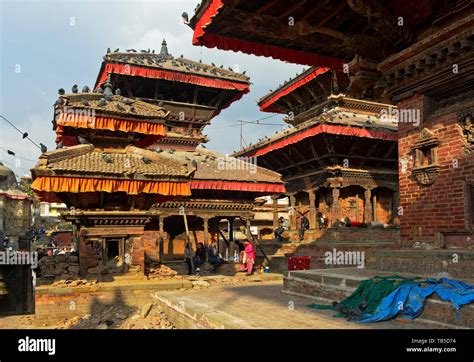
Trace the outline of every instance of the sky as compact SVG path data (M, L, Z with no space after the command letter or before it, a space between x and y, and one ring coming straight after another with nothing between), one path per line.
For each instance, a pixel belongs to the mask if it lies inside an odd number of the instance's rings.
M70 91L73 84L78 84L80 89L85 85L93 88L106 48L160 49L162 40L166 39L169 52L177 57L182 54L187 58L220 65L247 72L252 83L250 92L221 113L203 131L211 138L206 147L227 154L240 149L240 120L252 121L271 116L264 122L272 125L243 125L243 138L246 143L254 143L265 135L271 135L286 125L281 121L282 115L260 112L256 103L258 99L288 79L303 71L303 66L287 63L272 59L228 51L192 46L192 30L182 23L181 15L185 10L191 17L198 1L177 0L121 1L62 0L46 1L0 0L0 114L12 122L22 131L27 131L35 144L44 143L50 150L55 148L55 135L52 129L53 107L59 87ZM28 174L41 152L37 147L27 140L23 140L20 133L0 118L0 161L12 168L18 176ZM7 155L6 149L14 151L18 157Z

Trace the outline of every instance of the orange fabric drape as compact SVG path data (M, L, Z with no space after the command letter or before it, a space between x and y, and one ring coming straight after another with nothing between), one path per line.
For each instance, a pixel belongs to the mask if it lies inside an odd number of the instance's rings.
M331 69L327 67L321 67L315 69L315 70L297 82L273 95L271 98L260 106L260 111L273 112L279 113L270 106L281 98L290 93L294 90L316 78L321 74L328 72Z
M302 64L321 67L329 67L337 71L343 71L343 60L310 52L291 49L279 46L270 45L263 40L252 41L216 34L209 33L207 28L215 19L225 6L224 0L211 0L201 16L195 24L192 44L196 46L205 46L209 48L216 48L222 50L231 50L235 52L241 51L241 52L258 56L270 57L291 63Z
M32 183L31 188L36 191L47 192L69 192L73 193L92 192L126 192L127 194L136 195L142 193L178 196L190 196L191 192L189 184L185 182L155 181L122 180L112 179L80 178L70 177L39 177Z
M161 79L178 82L194 84L202 86L223 89L227 89L241 91L246 93L249 92L249 85L245 82L240 82L220 79L211 76L207 77L190 74L185 74L173 71L164 70L130 65L117 64L113 63L108 63L102 72L96 85L98 87L104 83L109 73L119 74L131 76L138 76L150 78Z
M380 139L394 142L398 141L398 136L396 132L390 132L345 126L324 124L319 124L304 131L290 136L258 149L252 151L245 155L247 157L258 157L278 149L284 148L287 145L296 143L306 138L315 136L322 133L369 138Z
M100 129L104 130L128 132L133 132L151 135L166 136L166 129L163 124L150 122L125 120L106 117L94 116L90 116L68 113L61 113L57 120L57 125L61 127L56 130L57 134L62 133L62 127L68 126L68 127L79 128Z
M256 183L248 182L220 181L222 180L213 181L209 180L191 180L191 189L223 190L242 191L252 192L271 193L282 193L286 192L284 185L280 184L265 183L261 182Z

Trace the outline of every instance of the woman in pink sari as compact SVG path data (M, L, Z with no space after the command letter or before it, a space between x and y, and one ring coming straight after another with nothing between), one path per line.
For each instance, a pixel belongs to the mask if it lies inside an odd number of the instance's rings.
M247 275L252 275L253 271L253 267L255 260L255 252L253 244L247 239L244 240L245 251L246 267L246 269L244 264L243 266L243 271L247 271Z

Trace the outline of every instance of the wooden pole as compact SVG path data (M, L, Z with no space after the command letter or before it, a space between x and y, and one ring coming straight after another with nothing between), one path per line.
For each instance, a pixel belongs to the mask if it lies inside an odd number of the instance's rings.
M184 207L180 207L180 213L182 213L185 227L186 233L186 248L187 248L189 243L190 243L189 229L188 226L187 218ZM193 275L195 271L193 258L191 256L191 267L192 273Z

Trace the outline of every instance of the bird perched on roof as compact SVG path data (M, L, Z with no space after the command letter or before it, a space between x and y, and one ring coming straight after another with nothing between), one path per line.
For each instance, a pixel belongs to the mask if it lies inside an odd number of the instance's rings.
M40 144L40 148L42 153L46 153L47 152L47 148L44 144L40 143L39 146Z
M131 108L129 109L131 113L132 112L136 112L135 108L133 105L129 107Z
M187 12L183 12L181 16L184 24L189 24L189 16Z
M59 98L55 101L55 105L54 103L55 106L59 106L63 104L63 99Z
M106 51L108 55L111 51L110 47L106 49L108 50Z
M85 138L81 136L78 136L77 138L79 143L82 144L89 144L90 142Z
M211 65L215 67L216 66L214 62L213 64L211 61Z
M223 68L223 65L220 65L220 68Z
M119 52L119 48L117 48L113 51L115 52Z
M242 73L244 76L246 73L245 69Z
M145 164L150 164L152 162L151 159L145 156L144 157L143 155L142 160Z
M191 163L194 168L197 168L198 164L197 164L196 160L192 160L192 162Z
M228 67L228 70L232 71L234 70L230 67Z
M26 132L24 132L22 136L23 140L24 139L28 137L28 133Z
M171 148L170 150L169 148L169 153L174 154L175 153L175 149Z
M75 83L72 87L72 93L76 94L77 92L78 94L78 85L76 84Z
M184 55L182 54L181 53L180 58L184 58Z
M81 104L85 106L89 106L90 105L88 101L86 99L82 98L81 100Z
M160 153L164 151L159 147L158 146L155 150L155 152Z
M136 50L132 48L128 49L126 49L126 52L132 52L136 53Z
M7 153L10 155L15 156L15 152L11 151L12 150L7 150Z
M203 144L202 143L201 147L206 148L208 148Z
M106 162L109 163L113 163L113 161L107 153L103 153L102 155L102 159Z
M82 90L83 93L87 93L90 92L90 89L87 85L83 87Z
M65 94L65 90L63 88L59 88L61 89L58 89L58 94L60 95L64 95Z
M102 94L104 91L104 89L100 86L95 89L95 93L97 93Z
M61 141L57 143L56 149L60 149L64 147L63 141L62 143Z
M121 91L120 88L117 88L115 91L115 95L121 95Z
M99 104L98 105L102 107L104 107L107 103L107 102L105 98L101 98L99 101Z

